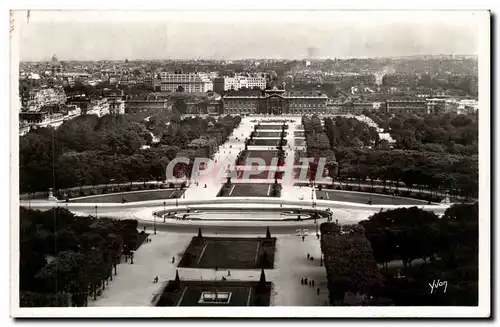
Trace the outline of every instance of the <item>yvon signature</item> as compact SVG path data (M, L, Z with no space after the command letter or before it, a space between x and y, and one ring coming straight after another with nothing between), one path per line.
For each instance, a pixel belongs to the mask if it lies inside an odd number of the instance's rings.
M433 280L432 284L430 283L428 284L430 287L431 288L430 292L431 294L435 291L434 290L438 291L439 288L443 288L444 287L443 293L446 293L447 289L447 281L440 281L439 278L436 282L436 280Z

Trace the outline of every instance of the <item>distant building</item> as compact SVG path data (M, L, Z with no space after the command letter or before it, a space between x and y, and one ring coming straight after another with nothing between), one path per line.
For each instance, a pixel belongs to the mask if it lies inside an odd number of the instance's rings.
M388 113L402 113L402 112L410 114L411 113L424 114L428 114L427 103L425 100L387 100L385 106L385 111Z
M206 76L201 75L194 73L185 74L181 73L172 73L162 72L160 75L160 90L164 92L172 92L181 91L190 93L195 92L204 92L213 91L213 82Z
M428 113L433 114L440 114L445 112L445 107L446 99L444 98L427 98L426 100Z
M120 115L125 114L125 101L121 99L111 98L109 100L108 98L109 110L110 114L115 115Z
M61 105L66 103L67 98L63 88L61 87L54 87L52 88L43 88L39 90L34 94L32 103L31 110L35 111L40 109L41 107L48 106Z
M99 117L101 117L110 113L110 107L107 98L102 98L104 99L92 100L90 106L87 110L86 114L91 115L96 115Z
M59 63L57 58L55 54L52 56L51 67L51 72L52 76L56 76L55 75L63 72L63 68L61 64Z
M30 130L45 127L49 127L58 128L64 121L72 119L79 116L82 113L79 107L75 105L67 105L62 107L60 112L55 113L47 112L21 112L19 115L19 135L24 135L30 131Z
M220 77L215 79L214 84L214 91L218 93L223 93L224 91L237 90L244 88L251 90L257 88L263 90L266 88L266 78L261 76L236 76L232 77Z
M159 73L154 75L146 76L144 80L144 84L151 89L155 91L160 91L161 87L161 81Z
M444 102L444 113L448 113L452 112L458 114L471 114L475 113L478 109L478 102L477 100L465 99L446 99Z
M125 114L133 114L142 112L144 113L148 112L152 114L158 113L163 110L167 110L170 106L168 104L168 100L164 99L126 99L125 102Z
M272 114L276 115L287 114L320 114L327 113L327 108L326 106L328 98L326 95L316 91L301 91L285 92L284 90L272 89L274 90L256 91L246 91L232 92L223 97L224 107L224 113L229 114Z

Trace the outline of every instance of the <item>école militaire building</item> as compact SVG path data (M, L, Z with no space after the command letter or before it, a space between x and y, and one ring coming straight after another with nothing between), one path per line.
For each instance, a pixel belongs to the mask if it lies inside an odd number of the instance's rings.
M253 90L249 91L235 91L227 94L222 98L224 114L269 114L273 115L292 114L323 114L327 113L327 95L317 91L287 91L275 88L262 91Z

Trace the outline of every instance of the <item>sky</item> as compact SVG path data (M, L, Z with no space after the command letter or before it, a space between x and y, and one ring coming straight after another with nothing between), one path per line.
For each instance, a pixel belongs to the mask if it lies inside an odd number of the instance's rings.
M259 12L249 11L217 12L213 11L193 12L146 12L86 11L82 12L66 11L31 11L28 23L26 12L17 12L15 24L16 32L19 36L19 60L34 61L49 60L55 53L60 60L189 59L220 59L229 60L251 58L303 59L308 57L308 48L314 48L314 57L319 58L383 57L431 54L477 54L479 15L468 12L326 12L303 11L299 12Z

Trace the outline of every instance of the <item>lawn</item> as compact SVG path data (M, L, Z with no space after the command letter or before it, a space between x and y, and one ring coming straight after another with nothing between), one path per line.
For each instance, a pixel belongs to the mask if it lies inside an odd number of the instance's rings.
M184 192L184 190L176 190L170 189L168 190L157 190L134 192L107 194L70 200L70 202L87 203L112 203L135 202L155 200L164 200L176 198L180 198Z
M179 267L213 269L217 268L222 269L270 269L274 268L274 258L276 238L228 238L206 237L193 237L190 243L185 251L179 264Z
M271 294L271 282L266 282L265 288L259 287L259 282L239 281L197 281L191 280L187 281L181 280L177 286L174 280L170 280L162 293L156 306L160 307L169 306L269 306ZM221 294L226 293L230 293L229 301L226 303L200 303L201 296L203 292L209 292Z
M374 194L364 193L352 192L333 190L325 190L321 191L316 191L316 198L324 200L338 201L367 204L371 200L371 205L420 205L428 203L422 200L400 197L386 196Z
M258 131L256 132L255 133L255 137L271 137L280 138L281 136L281 132L277 132L263 131ZM287 134L287 132L286 131L285 134L285 138Z
M248 145L253 146L278 146L280 141L279 139L254 139L249 141ZM285 141L284 145L286 145L286 140L283 141Z
M260 183L248 183L250 184L242 183L238 183L236 184L232 184L231 188L228 193L223 196L238 197L266 197L271 196L272 189L271 186L273 184L264 183L266 184Z
M268 166L272 163L272 159L276 157L275 161L277 164L278 156L278 151L276 150L249 150L247 155L245 159L243 162L251 158L260 158L264 160L266 165ZM255 167L258 164L254 164Z
M258 125L256 126L257 130L280 130L282 129L282 125L269 125L261 124L263 125ZM285 125L285 129L289 128L288 127L288 125Z
M245 171L240 170L237 174L237 178L238 180L245 179L272 179L274 180L276 174L278 179L282 179L283 175L283 172L279 172L271 171L267 170L258 172L258 174L253 175L245 175Z

